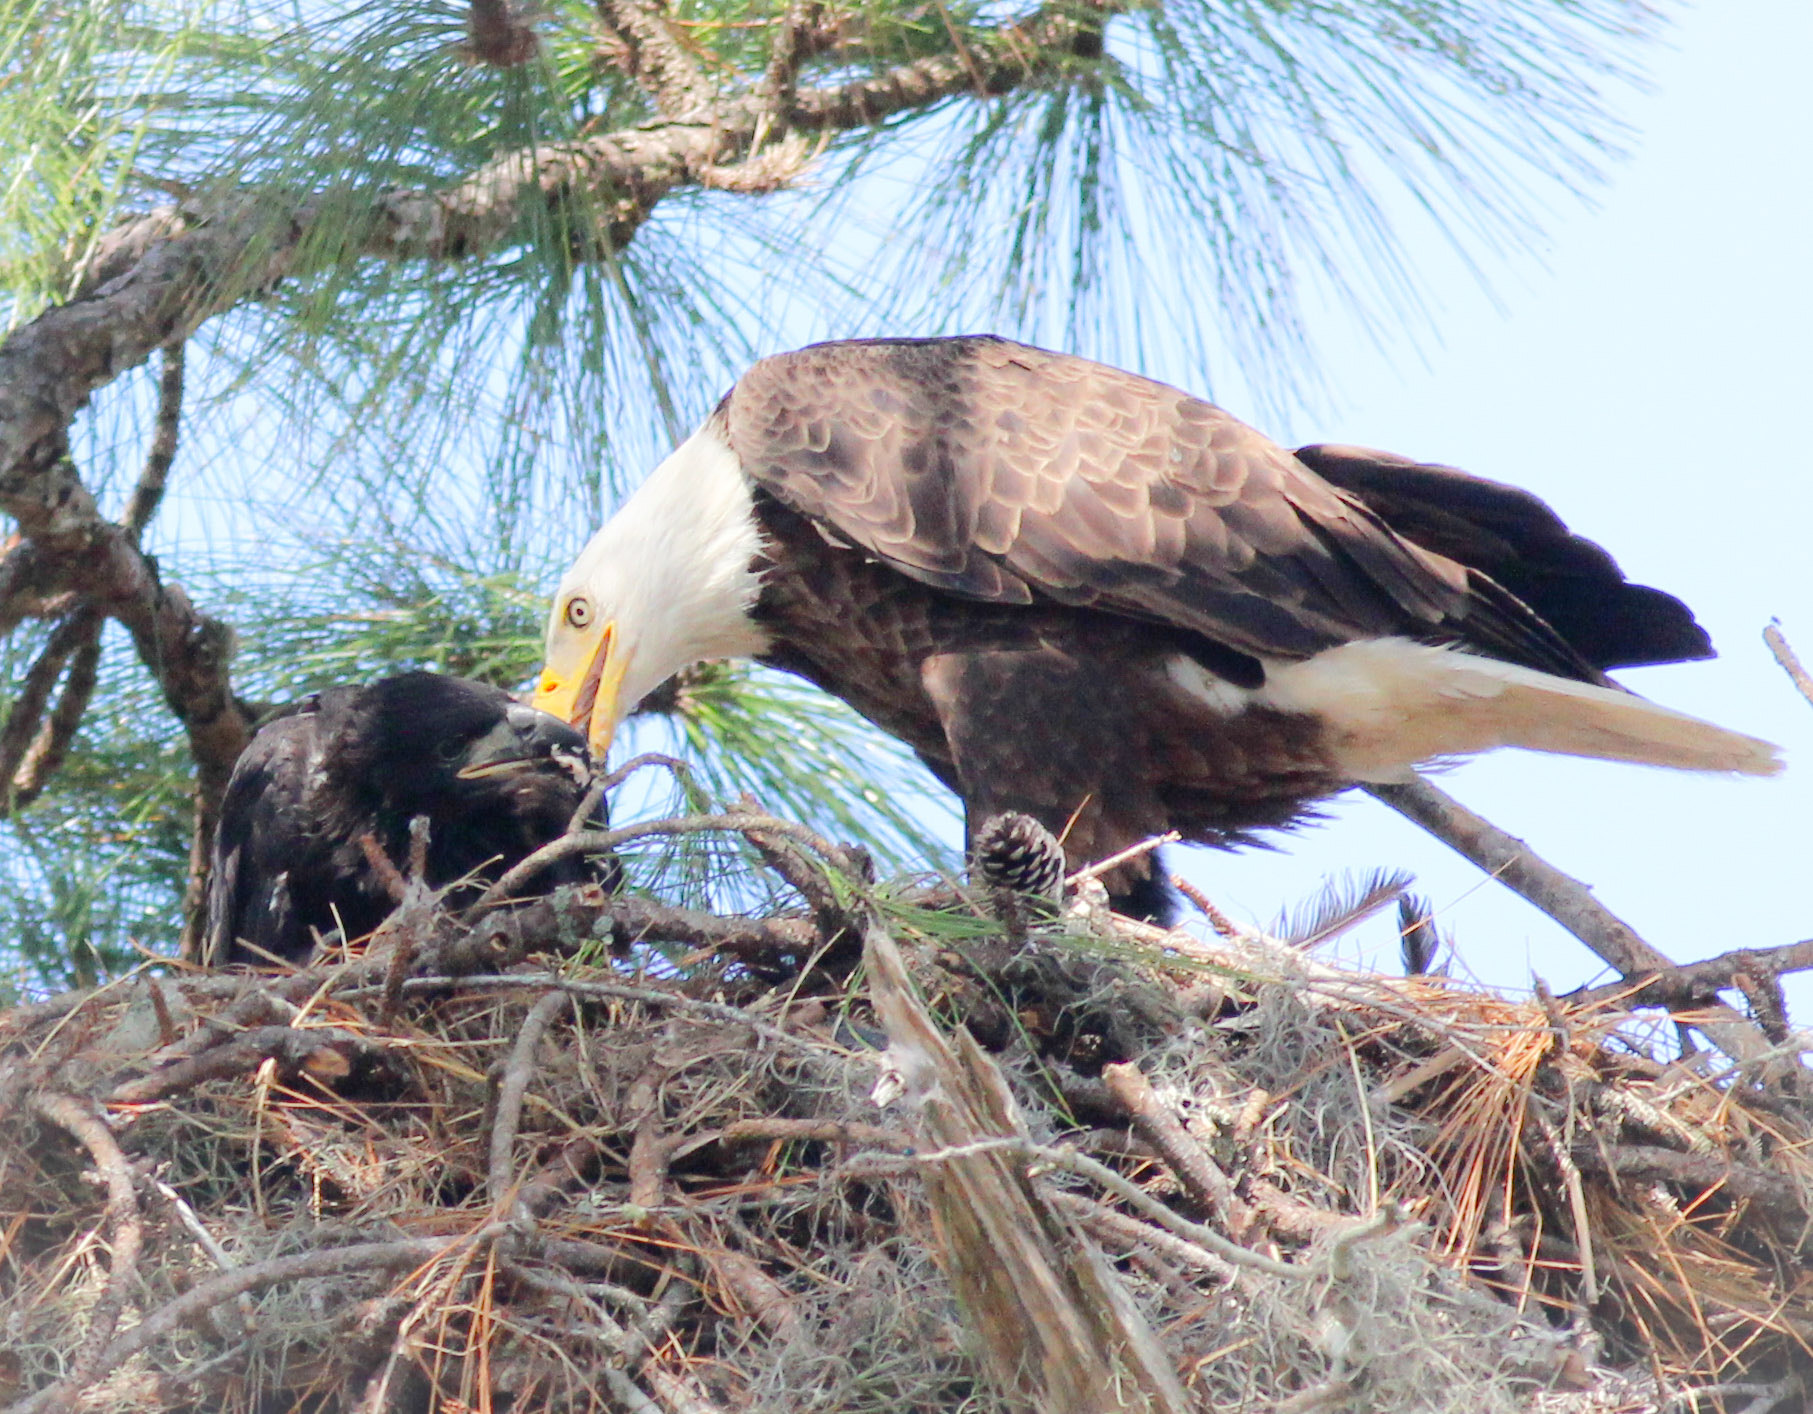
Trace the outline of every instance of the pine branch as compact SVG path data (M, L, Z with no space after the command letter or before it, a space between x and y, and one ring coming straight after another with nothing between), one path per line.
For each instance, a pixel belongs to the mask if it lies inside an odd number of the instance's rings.
M713 108L718 93L699 60L670 21L668 7L659 0L599 0L598 7L601 18L622 45L623 67L649 95L663 115L673 119L690 119Z
M80 610L67 621L75 641L62 689L48 719L40 727L11 776L10 809L19 810L36 799L65 760L97 685L101 648L102 616L90 609Z

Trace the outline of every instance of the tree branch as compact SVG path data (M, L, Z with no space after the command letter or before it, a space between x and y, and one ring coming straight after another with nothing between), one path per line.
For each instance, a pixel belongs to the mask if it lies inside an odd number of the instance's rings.
M535 1065L537 1049L550 1024L572 1005L567 992L553 989L536 1001L523 1021L499 1087L490 1139L488 1174L488 1198L500 1212L514 1181L513 1152L525 1094Z
M143 1222L130 1165L93 1102L55 1093L35 1096L31 1107L40 1117L71 1134L88 1152L109 1192L103 1219L110 1251L110 1266L105 1288L88 1313L89 1328L71 1364L66 1382L72 1391L88 1384L102 1368L105 1351L138 1277L137 1264L143 1236Z
M1523 841L1496 827L1426 781L1421 779L1409 783L1366 785L1364 791L1415 822L1550 916L1626 978L1677 970L1674 963L1592 896L1587 886L1541 859ZM1717 1003L1716 1016L1695 1024L1722 1049L1740 1060L1772 1049L1761 1030L1733 1009Z
M11 779L10 808L19 809L35 800L62 764L91 699L98 679L103 617L92 609L81 609L66 622L77 638L55 707L29 745Z
M1813 938L1772 948L1734 950L1709 959L1649 973L1569 994L1566 1000L1575 1005L1614 1000L1628 1006L1691 1006L1710 999L1720 990L1737 985L1737 979L1745 975L1773 979L1789 973L1813 970Z
M26 802L17 798L20 771L40 730L40 724L65 666L86 640L93 615L80 610L59 623L23 678L0 733L0 818Z
M121 525L137 541L161 504L178 447L185 375L184 345L179 341L164 346L159 387L159 399L150 446L139 478L120 520Z
M1763 637L1773 656L1801 694L1809 703L1813 705L1813 679L1788 642L1777 620L1763 630Z
M658 0L598 0L599 16L624 47L622 67L648 94L662 114L675 120L696 117L714 106L718 92L702 65L670 20L667 7Z

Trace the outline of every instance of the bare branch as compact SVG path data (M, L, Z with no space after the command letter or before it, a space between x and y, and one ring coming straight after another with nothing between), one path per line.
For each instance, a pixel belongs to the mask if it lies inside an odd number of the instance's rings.
M1813 938L1796 943L1763 949L1737 949L1712 958L1572 993L1566 999L1575 1005L1617 1001L1629 1006L1691 1006L1710 999L1720 990L1734 986L1740 974L1776 978L1789 973L1813 970Z
M1790 646L1780 626L1778 619L1763 630L1763 638L1776 660L1808 703L1813 704L1813 678Z
M205 1082L251 1072L267 1059L275 1059L292 1070L320 1070L332 1075L345 1073L347 1053L368 1049L372 1043L344 1030L324 1027L299 1029L279 1025L253 1028L228 1041L116 1087L107 1098L112 1105L147 1104Z
M137 1277L137 1262L142 1243L142 1219L130 1165L93 1103L55 1093L34 1095L31 1108L44 1119L68 1132L87 1150L108 1190L103 1219L111 1256L106 1288L88 1313L89 1328L71 1364L66 1383L71 1393L92 1381L102 1364L105 1352Z
M493 1206L500 1206L512 1187L513 1173L512 1157L525 1094L535 1065L537 1049L549 1025L572 1004L569 994L561 989L548 992L534 1004L524 1019L500 1083L490 1139L488 1178L488 1195Z
M1367 785L1363 790L1418 824L1550 916L1625 977L1676 971L1674 964L1595 898L1587 886L1541 859L1523 841L1497 828L1428 782L1420 779L1410 783ZM1696 1023L1721 1048L1741 1060L1771 1049L1762 1031L1733 1009L1719 1004L1716 1018Z
M1156 1148L1193 1199L1237 1237L1242 1236L1254 1218L1250 1207L1238 1196L1229 1177L1188 1131L1169 1107L1165 1105L1137 1065L1130 1063L1114 1063L1103 1067L1102 1075L1110 1094L1125 1108L1136 1131Z
M531 949L548 952L550 938L572 938L575 946L596 936L601 925L608 925L619 936L633 942L672 942L695 948L721 950L735 956L754 959L806 956L820 944L816 928L805 918L730 918L666 905L634 896L613 896L597 885L563 889L490 920L442 945L429 970L459 974L502 968L520 960Z
M1793 1180L1756 1168L1735 1164L1721 1155L1691 1154L1657 1146L1603 1144L1582 1138L1572 1145L1571 1159L1580 1169L1642 1180L1660 1180L1700 1189L1722 1189L1733 1197L1763 1204L1779 1217L1794 1225L1804 1224L1808 1215L1808 1203Z
M178 447L185 374L184 344L174 342L164 347L159 389L159 402L145 463L120 522L135 541L147 526L161 503Z
M102 616L90 609L82 609L68 621L79 634L56 705L32 741L12 778L10 808L21 808L37 798L65 759L97 685L101 646Z

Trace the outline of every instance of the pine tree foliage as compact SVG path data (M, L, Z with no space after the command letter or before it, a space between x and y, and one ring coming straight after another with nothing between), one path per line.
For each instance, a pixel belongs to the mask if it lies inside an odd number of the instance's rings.
M1157 336L1184 341L1203 377L1226 359L1274 400L1310 373L1302 304L1338 293L1371 318L1416 308L1387 211L1419 207L1473 255L1524 235L1541 200L1591 180L1619 138L1609 103L1660 22L1641 0L1238 0L1052 0L1014 4L908 0L387 1L353 8L218 0L10 0L0 5L0 562L0 952L29 988L114 969L137 949L175 946L196 796L201 832L237 745L263 708L324 684L422 664L518 685L535 661L542 591L614 500L714 399L752 353L819 334L998 328L1136 364ZM942 827L922 823L936 790L906 756L821 695L761 672L709 671L674 695L670 724L648 732L694 762L696 790L747 793L877 847L885 863L925 857Z

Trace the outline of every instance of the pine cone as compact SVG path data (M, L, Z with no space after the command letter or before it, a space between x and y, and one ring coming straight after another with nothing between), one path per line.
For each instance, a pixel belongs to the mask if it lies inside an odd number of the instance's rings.
M1040 823L1028 815L1008 812L990 818L977 834L972 849L972 879L990 889L1018 896L1035 898L1055 905L1061 902L1066 869L1063 849L1055 837Z

